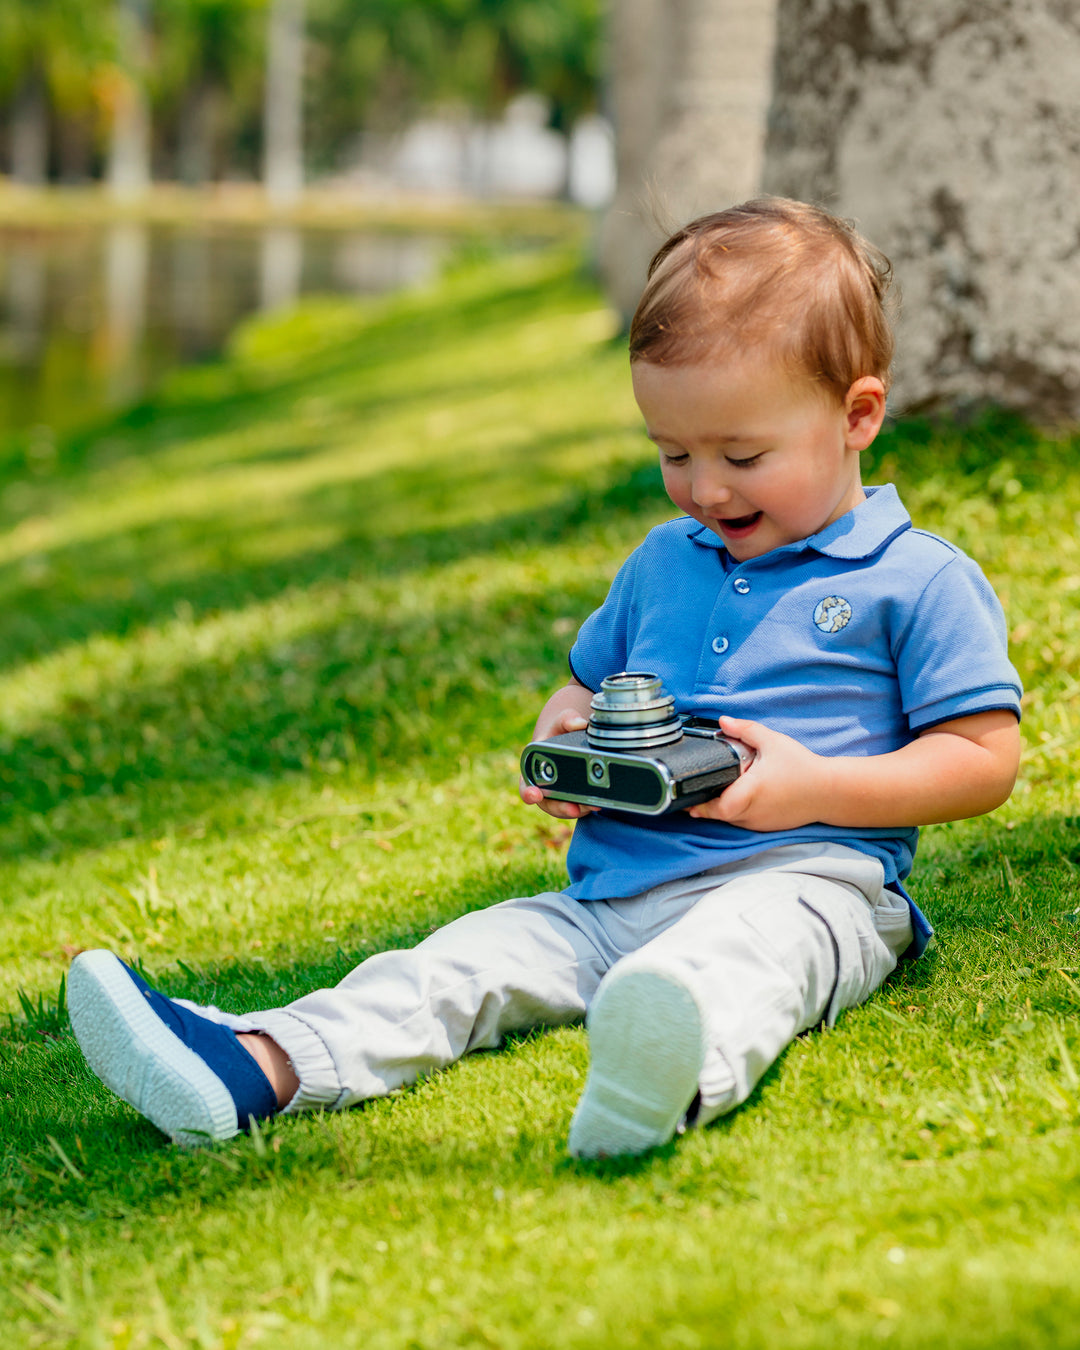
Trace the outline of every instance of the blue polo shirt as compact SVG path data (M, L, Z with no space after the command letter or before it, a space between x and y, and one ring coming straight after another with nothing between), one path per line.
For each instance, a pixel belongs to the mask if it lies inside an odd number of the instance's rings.
M624 669L658 673L682 714L752 718L826 756L871 756L896 750L938 723L988 710L1007 709L1019 715L1020 681L1008 658L1005 621L1000 604L978 566L953 544L914 527L894 487L867 488L865 501L817 534L744 562L733 560L716 534L686 516L655 527L621 567L602 606L583 625L569 656L578 681L595 691L605 676ZM621 897L780 845L818 841L842 844L879 858L894 890L910 871L919 833L915 828L844 828L820 824L767 833L679 814L652 818L600 811L578 821L568 856L569 894L581 899ZM917 953L932 932L924 916L912 905Z

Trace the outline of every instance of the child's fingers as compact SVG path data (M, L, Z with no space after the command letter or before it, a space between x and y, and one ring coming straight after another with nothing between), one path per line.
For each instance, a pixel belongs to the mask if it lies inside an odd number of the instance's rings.
M687 815L696 819L707 819L718 820L722 818L721 814L720 798L717 797L695 805L687 810Z
M575 820L594 811L594 807L555 799L546 798L538 804L543 811L555 818L569 820Z
M524 779L519 779L519 795L525 804L538 807L554 817L564 819L577 819L592 812L595 808L545 797L541 789L533 785L527 784Z
M732 803L728 797L733 788L729 788L720 796L711 796L707 802L698 802L698 806L691 806L686 815L692 815L698 821L729 821L732 816Z
M586 729L588 724L587 719L575 711L567 710L562 713L558 720L559 731L564 733Z
M745 808L745 790L740 794L738 781L730 786L720 795L698 804L688 810L687 814L695 818L729 822Z
M769 729L759 722L727 716L723 716L719 719L721 731L725 735L744 742L752 748L757 749L770 734Z

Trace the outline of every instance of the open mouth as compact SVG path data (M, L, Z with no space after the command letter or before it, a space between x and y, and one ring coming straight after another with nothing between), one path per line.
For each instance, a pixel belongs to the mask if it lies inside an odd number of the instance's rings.
M724 533L737 537L748 532L754 528L762 516L761 510L742 517L726 519L720 519L718 522Z

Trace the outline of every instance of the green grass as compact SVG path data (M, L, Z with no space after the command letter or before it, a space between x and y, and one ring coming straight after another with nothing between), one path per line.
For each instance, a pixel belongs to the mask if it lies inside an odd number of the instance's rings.
M65 441L52 458L31 437L0 442L0 1303L10 1344L103 1347L545 1347L1080 1346L1075 1254L1080 1234L1080 915L1077 745L1080 738L1080 442L1042 437L1014 420L896 427L879 441L867 481L895 478L919 523L953 537L980 560L1005 600L1027 693L1023 777L1012 802L987 820L926 831L913 889L938 926L939 946L830 1031L801 1038L733 1117L636 1163L584 1166L568 1159L563 1140L587 1061L580 1028L531 1035L352 1113L271 1121L257 1135L194 1154L177 1151L88 1075L67 1029L62 978L74 950L103 943L138 961L169 992L240 1009L279 1003L474 906L559 883L568 831L515 799L515 755L545 694L563 678L566 645L630 546L669 511L634 409L612 318L573 260L557 253L462 270L431 292L360 307L328 300L240 332L222 364L180 374L150 403Z

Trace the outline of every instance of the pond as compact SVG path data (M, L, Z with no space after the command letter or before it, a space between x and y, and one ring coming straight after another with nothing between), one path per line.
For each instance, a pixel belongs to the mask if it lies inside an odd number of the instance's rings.
M100 226L46 229L0 228L0 434L33 427L62 431L140 397L170 366L214 358L239 320L257 309L274 309L314 292L373 294L425 282L436 273L448 247L446 240L430 235L292 227L165 226L123 222Z

